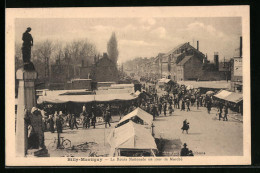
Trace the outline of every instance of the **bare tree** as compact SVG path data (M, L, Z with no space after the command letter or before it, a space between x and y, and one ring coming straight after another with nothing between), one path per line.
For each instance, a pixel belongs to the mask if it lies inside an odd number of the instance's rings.
M86 40L78 40L67 44L65 47L65 51L70 59L72 59L69 61L73 62L74 65L79 64L84 60L85 62L89 62L93 61L91 60L94 55L98 53L97 52L95 45L91 43Z
M15 70L17 70L21 65L22 67L23 62L22 59L22 55L21 44L17 43L15 43Z
M53 62L54 59L56 63L57 61L60 65L61 63L62 58L63 60L64 54L64 50L63 46L61 42L56 42L55 44L54 42L53 49L52 57L54 57L50 59L52 60L51 65Z
M53 43L51 41L47 40L46 41L40 42L34 45L33 52L33 61L35 66L38 66L38 72L42 71L42 70L44 71L44 75L42 74L39 76L43 75L43 78L48 81L50 72L49 74L50 69L49 68L51 55L53 50L54 50ZM42 68L42 64L44 64L44 68L43 70Z

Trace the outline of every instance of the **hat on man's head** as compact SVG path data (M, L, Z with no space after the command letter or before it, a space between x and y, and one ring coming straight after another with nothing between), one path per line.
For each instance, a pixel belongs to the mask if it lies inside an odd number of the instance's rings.
M38 110L36 107L34 107L31 109L31 113L33 113Z
M188 145L185 143L182 145L185 147Z

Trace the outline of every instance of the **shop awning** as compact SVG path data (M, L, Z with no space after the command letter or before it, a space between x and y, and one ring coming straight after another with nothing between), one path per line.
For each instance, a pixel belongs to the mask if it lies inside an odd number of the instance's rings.
M224 99L231 94L231 92L224 90L222 90L215 95L214 96L221 99Z
M70 102L78 103L82 103L95 102L93 101L99 102L118 101L124 101L136 99L139 96L133 95L128 94L130 93L124 93L120 94L110 94L92 95L68 95L44 96L40 96L37 101L38 104L45 103L53 103L60 104Z
M224 90L222 90L215 95L214 96L214 97L230 102L237 103L243 100L243 95L239 93L231 92Z
M243 95L241 94L232 92L232 94L227 97L226 96L226 100L232 102L237 103L243 100Z
M180 81L176 82L180 85L191 86L194 88L204 88L221 89L226 89L230 88L230 82L222 81Z

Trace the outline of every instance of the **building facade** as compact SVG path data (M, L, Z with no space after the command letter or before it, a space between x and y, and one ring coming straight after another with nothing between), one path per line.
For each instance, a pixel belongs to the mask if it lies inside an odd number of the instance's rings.
M95 58L94 64L90 66L82 66L80 69L80 78L83 79L92 79L92 81L97 82L118 82L119 80L119 72L117 68L117 66L113 61L109 59L106 53L104 53L102 58Z
M199 51L197 46L197 49L192 46L187 42L176 47L165 54L161 57L161 63L158 65L161 65L161 71L162 77L164 77L168 76L169 79L170 77L173 81L182 80L194 80L198 79L202 72L203 60L205 59L205 55ZM197 45L198 47L198 42Z
M231 90L234 92L242 92L243 90L243 75L242 66L243 68L242 63L243 61L242 57L234 57L233 59L232 57L231 64Z
M190 80L195 80L199 79L203 72L202 67L203 63L200 58L196 57L198 56L191 55L189 56L185 56L184 59L177 64L177 73L176 78L174 75L174 79L177 79L177 81Z

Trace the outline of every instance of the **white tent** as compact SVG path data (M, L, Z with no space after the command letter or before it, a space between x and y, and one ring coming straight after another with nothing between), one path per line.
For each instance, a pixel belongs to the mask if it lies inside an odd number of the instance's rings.
M141 119L145 124L152 125L153 117L153 116L140 108L136 108L135 110L126 115L121 119L117 125L118 126L119 126L125 122L135 117L137 117Z
M115 154L123 150L128 150L128 151L132 150L137 151L137 150L146 151L150 151L154 156L154 154L153 150L157 150L157 147L154 139L150 131L145 128L141 125L135 123L131 121L129 121L129 122L113 130L108 137L108 141L111 147L110 155L112 156L119 155L121 154Z

